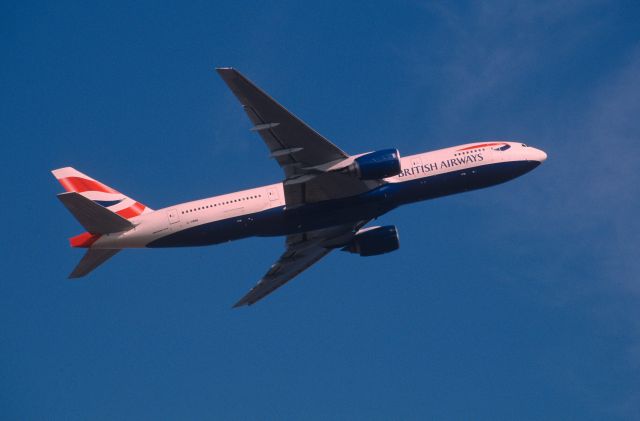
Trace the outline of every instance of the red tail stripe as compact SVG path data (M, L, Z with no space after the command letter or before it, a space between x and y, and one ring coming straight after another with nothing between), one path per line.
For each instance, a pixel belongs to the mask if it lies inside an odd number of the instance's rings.
M138 202L136 202L131 206L127 208L117 211L116 213L124 218L128 219L139 215L144 211L146 207L142 204Z
M501 145L505 144L505 142L495 142L493 143L488 143L476 145L460 149L458 149L459 151L475 149L475 148L479 148L492 146Z
M85 232L81 234L73 237L69 239L71 247L80 247L87 248L91 246L94 242L98 240L101 236L100 234L92 234L88 232Z
M59 181L66 191L71 191L81 193L87 191L95 191L109 193L118 193L117 191L101 183L96 181L78 177L67 177L59 179Z

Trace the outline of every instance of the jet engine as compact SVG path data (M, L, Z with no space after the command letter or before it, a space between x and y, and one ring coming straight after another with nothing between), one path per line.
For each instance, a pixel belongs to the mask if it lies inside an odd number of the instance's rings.
M362 256L372 256L387 253L395 250L399 248L399 238L397 230L395 226L382 226L372 227L359 231L351 242L341 249L352 253L356 253Z
M372 180L395 176L401 172L400 154L397 149L386 149L363 155L355 159L354 162L347 167L347 172L363 180Z

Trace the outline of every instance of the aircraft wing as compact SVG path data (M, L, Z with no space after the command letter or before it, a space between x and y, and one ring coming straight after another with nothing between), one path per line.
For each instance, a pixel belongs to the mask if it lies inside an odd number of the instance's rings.
M344 225L287 236L285 251L276 263L274 263L260 281L243 297L233 307L252 305L286 283L318 261L334 249L346 245L360 228L369 221L362 221L355 224Z
M271 157L275 158L285 172L288 179L304 172L303 168L325 164L332 161L346 159L348 155L287 110L236 70L232 68L218 68L217 71L240 102L254 126L251 130L258 132L271 152Z
M332 199L358 194L380 185L378 181L363 181L345 174L323 172L319 167L327 168L349 158L347 154L286 109L236 70L232 68L218 68L217 71L240 102L253 125L251 130L258 132L270 151L270 157L274 158L283 169L285 174L284 186L287 206Z

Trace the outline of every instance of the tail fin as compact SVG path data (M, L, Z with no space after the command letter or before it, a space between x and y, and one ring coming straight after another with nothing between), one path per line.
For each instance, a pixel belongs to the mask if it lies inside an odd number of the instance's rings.
M70 167L66 167L51 171L67 192L57 195L59 199L84 227L88 232L76 236L70 239L71 247L79 247L88 248L87 252L69 276L71 278L78 278L86 275L120 251L119 249L95 249L91 246L104 234L125 231L134 227L128 219L147 213L152 212L152 209L106 185Z
M126 219L129 219L139 215L153 211L141 203L90 177L82 173L71 167L66 167L51 171L67 192L75 192Z

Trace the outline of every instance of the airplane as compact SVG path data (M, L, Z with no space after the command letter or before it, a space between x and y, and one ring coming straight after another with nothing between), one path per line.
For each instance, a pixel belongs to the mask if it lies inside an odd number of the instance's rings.
M53 170L53 174L66 191L56 196L87 231L70 239L71 247L88 249L69 277L83 277L123 249L201 246L217 244L254 236L262 237L285 236L285 251L253 288L233 306L252 305L289 281L334 250L338 249L363 256L373 256L391 252L399 248L398 230L394 225L365 227L369 222L403 205L496 185L528 173L547 159L546 152L519 142L497 140L471 143L404 157L394 148L349 155L291 113L234 68L216 68L218 73L239 101L253 126L250 130L260 135L272 157L285 172L282 182L174 205L155 210L70 167Z

